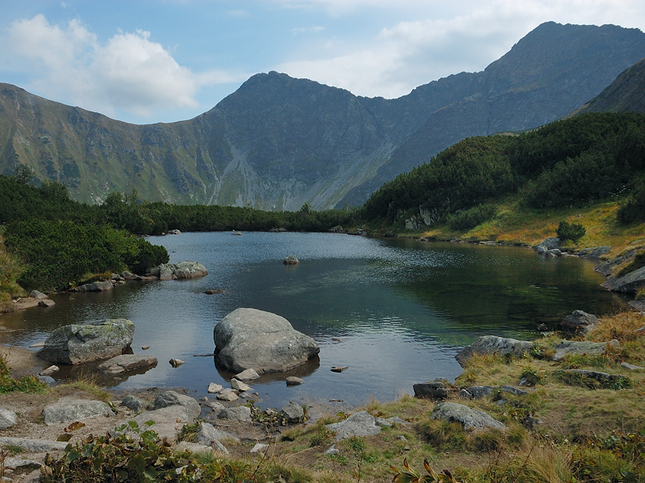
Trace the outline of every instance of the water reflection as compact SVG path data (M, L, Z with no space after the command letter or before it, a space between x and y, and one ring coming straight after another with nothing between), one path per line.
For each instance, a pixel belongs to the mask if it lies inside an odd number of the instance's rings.
M276 233L245 233L242 237L223 233L187 234L149 239L167 247L172 261L195 260L205 264L210 274L198 280L130 283L109 293L67 294L54 297L58 305L0 317L0 341L23 346L44 339L56 326L88 320L123 317L135 322L134 353L141 353L141 346L152 346L145 354L159 358L157 368L118 383L118 387L184 386L203 396L210 382L226 384L232 374L218 371L212 357L192 357L213 352L213 328L226 314L242 306L274 312L288 319L297 329L313 337L321 348L319 360L293 373L305 378L305 385L287 388L284 381L291 373L266 377L251 384L261 393L263 406L301 398L341 399L358 405L373 396L387 400L412 391L412 384L440 377L454 378L462 371L454 359L457 350L483 333L533 339L538 323L556 324L575 308L600 314L625 309L624 301L599 287L602 277L592 271L592 264L580 259L542 259L525 249L426 243L410 240L378 240L334 234ZM285 267L281 261L292 252L300 259L300 266ZM168 362L173 357L187 362L175 369ZM329 371L335 365L350 367L340 374ZM206 296L207 289L217 289L223 292Z

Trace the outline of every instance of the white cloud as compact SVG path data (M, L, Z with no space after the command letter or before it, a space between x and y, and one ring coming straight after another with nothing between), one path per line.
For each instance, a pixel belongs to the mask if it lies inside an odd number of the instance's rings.
M197 107L196 95L200 87L237 80L235 75L215 71L196 74L186 67L180 66L162 45L151 40L149 32L139 30L133 33L117 33L105 44L101 44L95 35L77 20L72 20L64 27L49 24L43 14L14 22L10 29L10 46L15 54L30 60L38 73L31 83L42 95L110 115L121 109L139 116L150 118L162 110Z
M290 32L294 35L306 34L310 33L315 34L325 31L325 28L321 26L315 26L313 27L293 28Z

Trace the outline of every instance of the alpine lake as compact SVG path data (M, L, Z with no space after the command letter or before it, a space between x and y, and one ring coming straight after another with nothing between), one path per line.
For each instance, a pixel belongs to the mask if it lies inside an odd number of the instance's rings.
M129 282L105 293L68 293L51 296L57 305L3 315L0 319L0 342L5 345L26 347L45 340L54 329L62 325L109 318L128 318L136 327L132 348L134 353L156 356L160 363L153 370L117 380L98 381L106 386L127 390L156 387L187 388L193 397L204 397L211 381L227 387L232 375L215 367L213 328L223 317L240 306L270 311L286 318L298 330L314 338L320 347L320 357L288 373L267 375L250 383L259 396L255 402L262 407L280 407L290 401L305 403L313 401L336 401L351 405L366 404L372 397L385 402L413 392L413 384L441 377L453 380L463 371L454 358L458 351L484 334L531 340L538 337L537 326L543 322L551 329L576 308L599 315L626 310L626 301L599 286L604 278L593 271L594 262L575 257L545 258L526 248L426 242L407 239L377 239L330 233L281 233L247 232L238 237L227 231L149 237L149 241L166 247L173 263L188 260L204 263L210 273L206 277L181 281ZM76 368L63 368L55 378L95 377L91 364ZM304 385L287 387L284 379L290 374L304 378ZM284 266L283 259L295 253L301 264ZM186 361L175 369L168 362L172 357ZM348 366L342 373L332 372L331 366ZM222 292L207 296L209 288Z

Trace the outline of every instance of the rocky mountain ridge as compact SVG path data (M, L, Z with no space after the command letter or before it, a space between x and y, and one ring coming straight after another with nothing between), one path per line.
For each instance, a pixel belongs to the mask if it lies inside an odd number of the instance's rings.
M645 34L639 30L607 25L600 27L543 23L516 44L508 53L479 73L461 73L418 87L406 96L390 100L355 96L348 91L273 72L255 75L211 110L189 121L143 125L126 124L92 112L42 99L12 85L0 84L0 174L12 173L18 165L30 165L39 179L64 182L75 200L98 203L112 191L129 192L134 188L142 199L172 202L245 206L271 210L297 210L306 202L316 209L361 204L374 189L399 174L430 160L431 156L465 137L532 128L564 116L595 97L621 73L645 56Z

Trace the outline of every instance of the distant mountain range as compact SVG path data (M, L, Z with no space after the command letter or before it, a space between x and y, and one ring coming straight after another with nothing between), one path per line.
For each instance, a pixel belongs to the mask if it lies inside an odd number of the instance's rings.
M255 75L211 110L189 121L143 125L123 123L95 113L43 99L12 85L0 84L0 173L11 174L19 164L30 166L40 180L54 180L65 184L75 200L100 203L111 191L130 192L135 188L142 199L172 202L247 206L271 210L297 210L307 201L315 210L361 204L374 190L397 175L429 160L433 155L465 137L529 129L561 118L584 105L587 110L608 110L643 105L643 89L637 89L644 66L636 63L645 56L645 34L639 30L607 25L601 27L556 24L550 21L536 28L482 72L456 74L419 87L406 96L390 100L355 96L348 91L273 72ZM624 71L618 80L633 87L631 97L607 87Z

